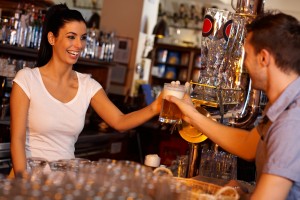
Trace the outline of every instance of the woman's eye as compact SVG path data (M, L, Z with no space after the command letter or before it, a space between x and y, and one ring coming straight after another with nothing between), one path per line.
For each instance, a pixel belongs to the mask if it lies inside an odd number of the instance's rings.
M75 39L75 36L68 36L69 39Z
M87 38L87 36L85 35L81 37L81 40L86 40Z

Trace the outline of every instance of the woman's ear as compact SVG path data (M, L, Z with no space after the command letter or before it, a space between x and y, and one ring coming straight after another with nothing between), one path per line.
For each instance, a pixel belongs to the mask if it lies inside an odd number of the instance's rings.
M49 44L52 46L53 46L55 42L55 38L53 33L52 32L48 32L47 36Z

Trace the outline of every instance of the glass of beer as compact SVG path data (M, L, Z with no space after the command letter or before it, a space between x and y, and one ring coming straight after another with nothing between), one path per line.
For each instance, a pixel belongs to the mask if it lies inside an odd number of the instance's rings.
M185 91L185 86L183 85L173 84L169 83L165 83L164 85L163 94L163 98L161 111L159 117L159 121L164 123L168 123L172 124L177 123L181 123L181 115L182 115L180 110L177 106L177 105L166 100L165 98L167 95L171 95L181 99L184 97Z

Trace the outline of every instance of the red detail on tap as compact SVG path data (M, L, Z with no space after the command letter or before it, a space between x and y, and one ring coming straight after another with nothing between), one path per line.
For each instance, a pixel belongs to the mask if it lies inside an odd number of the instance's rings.
M223 29L223 35L225 40L228 41L228 37L229 38L232 25L233 21L231 20L230 20L226 22Z
M209 36L213 31L213 28L214 20L210 15L206 15L203 22L202 32L202 36L205 37Z

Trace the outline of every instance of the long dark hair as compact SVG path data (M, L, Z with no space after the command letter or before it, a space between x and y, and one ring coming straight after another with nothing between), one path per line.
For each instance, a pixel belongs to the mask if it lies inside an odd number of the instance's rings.
M57 37L60 29L67 23L72 21L76 21L83 22L86 24L86 22L82 15L79 11L75 10L69 9L66 4L57 4L50 7L47 12L45 18L42 29L42 35L40 48L38 52L37 66L40 67L48 63L52 56L52 46L49 44L47 36L49 32L52 32L55 37Z
M275 59L277 66L284 72L288 73L292 71L300 75L300 26L299 21L295 18L289 15L282 13L277 13L274 11L270 11L266 13L259 16L251 23L247 27L247 32L253 32L252 36L250 40L250 44L254 47L256 53L260 52L262 49L266 49L271 52Z

